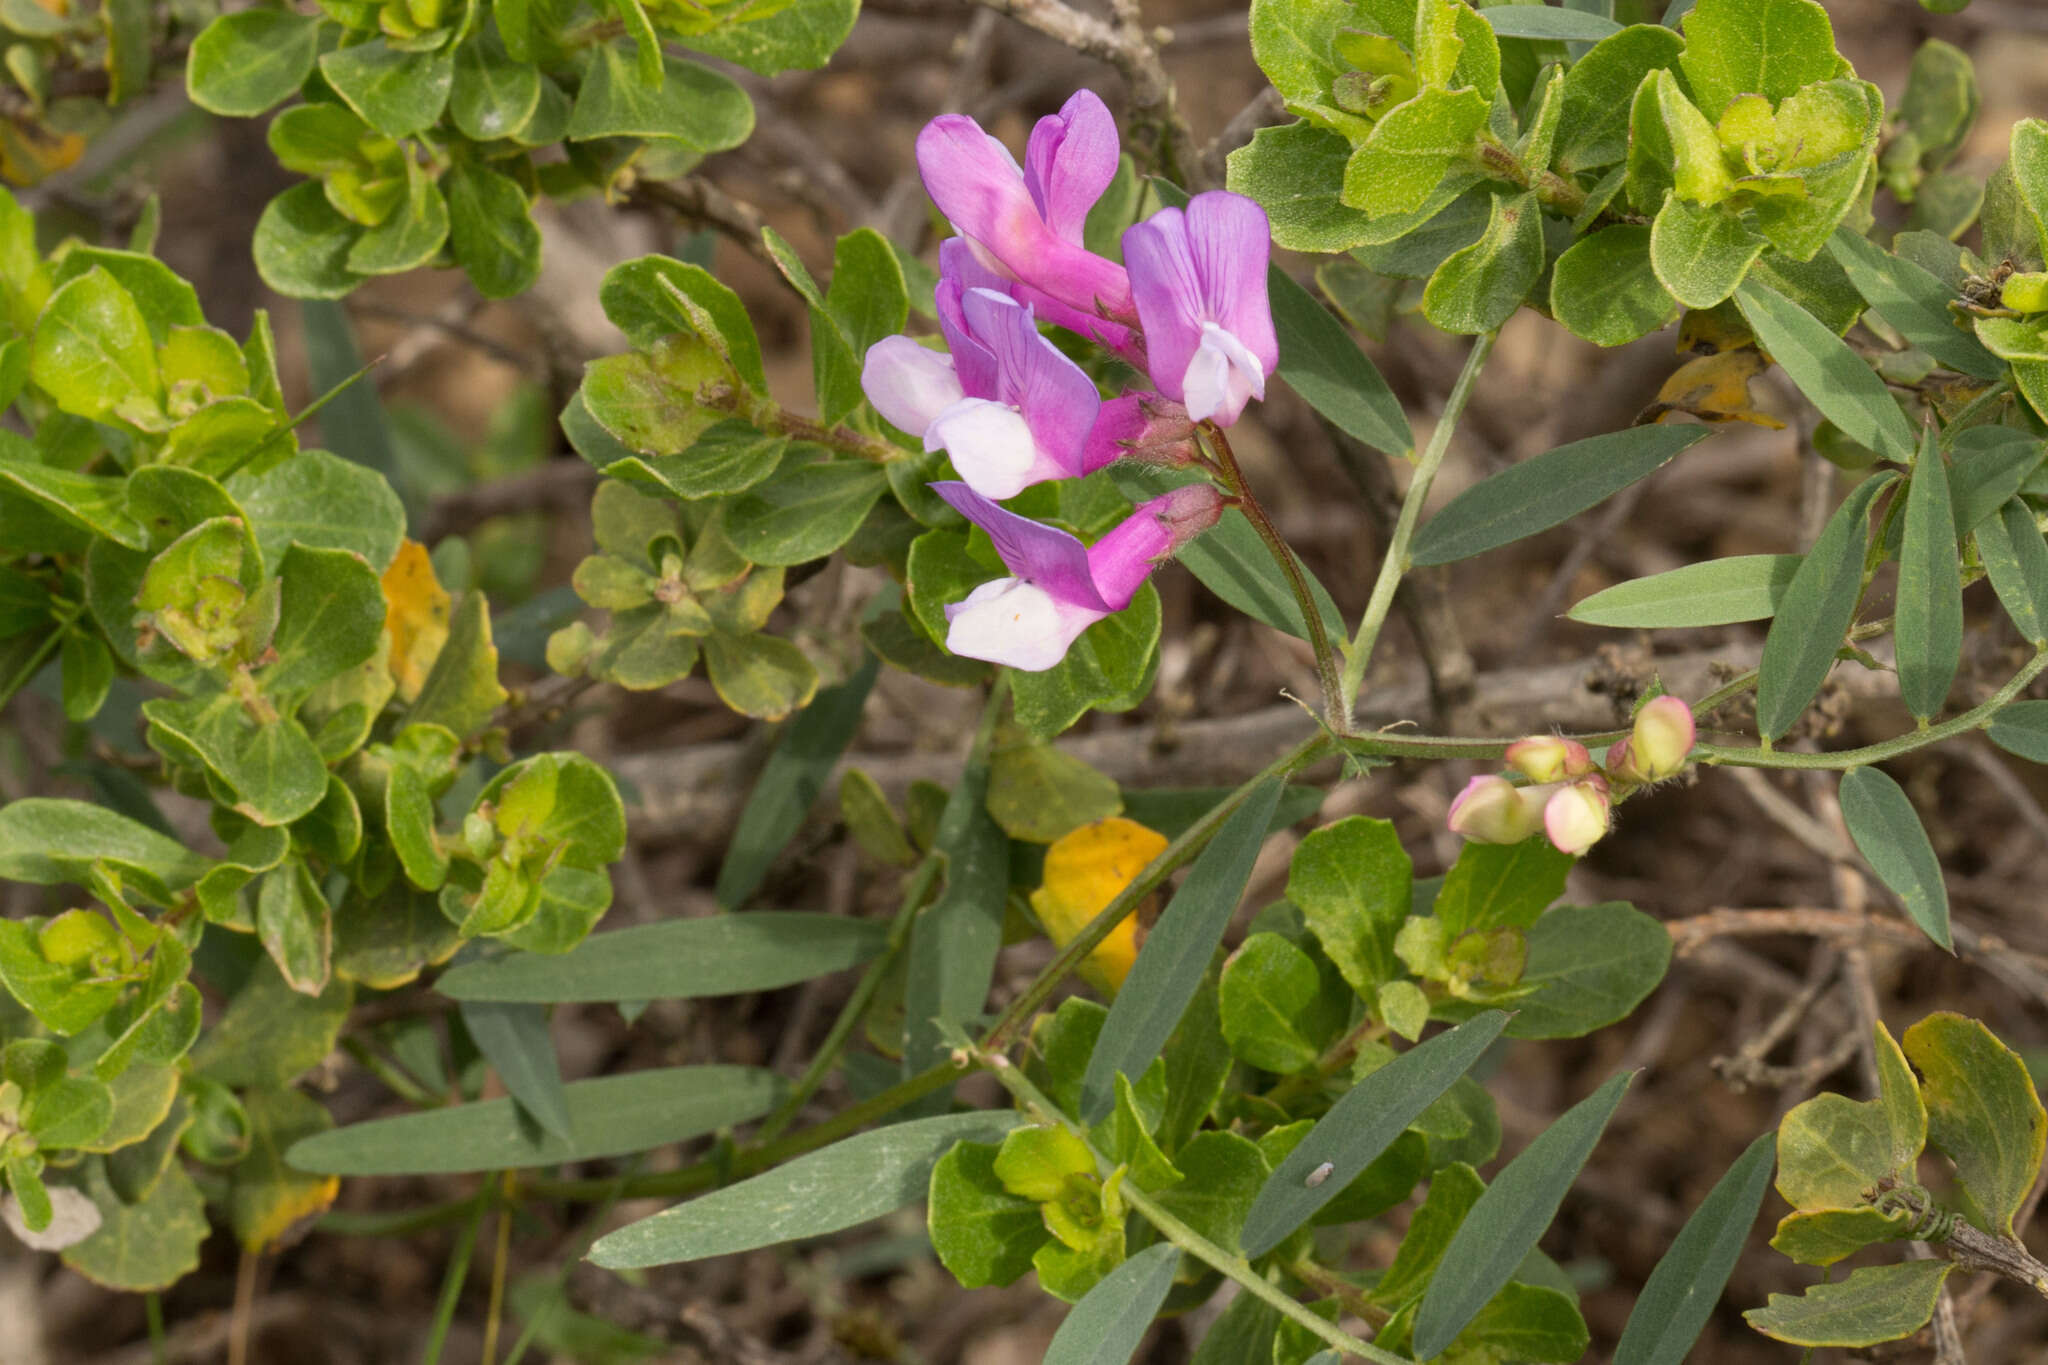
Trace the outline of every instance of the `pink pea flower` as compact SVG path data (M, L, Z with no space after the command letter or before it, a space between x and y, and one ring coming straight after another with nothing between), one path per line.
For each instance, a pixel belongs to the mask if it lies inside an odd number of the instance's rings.
M1607 833L1611 824L1611 808L1606 781L1597 775L1590 775L1556 789L1544 806L1544 830L1551 843L1561 852L1576 856L1582 854Z
M1278 345L1266 288L1271 235L1265 212L1251 199L1222 190L1196 195L1183 210L1168 207L1124 232L1123 248L1145 341L1150 376L1160 392L1185 404L1191 418L1233 424L1251 398L1263 398L1266 379L1278 365Z
M870 348L863 363L862 388L881 415L896 426L923 439L926 450L947 449L958 473L978 494L1005 499L1040 481L1085 475L1117 458L1119 452L1089 440L1102 404L1093 380L1038 332L1030 308L992 289L948 289L943 282L939 294L940 325L950 345L950 356L931 351L907 336L889 336Z
M1223 510L1221 495L1207 483L1189 485L1139 505L1128 518L1088 547L1070 534L1006 510L961 482L934 482L929 487L972 522L986 531L1011 575L978 586L964 601L947 606L947 648L955 654L1034 672L1054 667L1087 626L1127 607L1154 567L1218 520Z
M1536 782L1551 782L1584 775L1592 771L1593 765L1589 751L1581 744L1553 734L1527 737L1509 745L1503 754L1506 764Z
M1447 819L1447 828L1474 842L1497 844L1516 844L1536 833L1542 825L1542 812L1551 788L1518 787L1498 773L1474 777L1452 802Z
M1060 305L1062 311L1044 310L1051 320L1091 335L1096 319L1127 324L1132 318L1131 288L1124 268L1087 250L1083 244L1086 216L1116 175L1120 150L1113 115L1092 91L1080 90L1055 115L1042 118L1032 130L1022 166L971 118L958 114L936 117L920 132L915 149L928 196L991 269Z

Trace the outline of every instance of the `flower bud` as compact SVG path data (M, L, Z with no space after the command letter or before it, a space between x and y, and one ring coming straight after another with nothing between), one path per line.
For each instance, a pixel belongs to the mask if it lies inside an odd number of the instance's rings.
M1589 776L1557 789L1548 799L1543 812L1544 829L1551 843L1560 851L1574 856L1581 855L1608 831L1610 820L1610 804L1605 781L1596 776Z
M1541 797L1538 789L1518 788L1501 775L1489 774L1473 778L1452 803L1447 818L1448 828L1466 838L1481 843L1514 844L1535 834L1540 826Z
M1681 698L1664 694L1645 704L1636 714L1627 756L1634 776L1643 781L1654 782L1674 775L1683 769L1694 742L1696 730L1691 709Z
M1592 771L1591 755L1583 745L1554 735L1541 735L1522 739L1508 746L1503 757L1508 765L1537 783L1546 783L1584 776Z
M1180 487L1144 505L1169 534L1171 543L1167 553L1174 553L1190 541L1218 524L1226 507L1222 494L1214 485L1205 481Z

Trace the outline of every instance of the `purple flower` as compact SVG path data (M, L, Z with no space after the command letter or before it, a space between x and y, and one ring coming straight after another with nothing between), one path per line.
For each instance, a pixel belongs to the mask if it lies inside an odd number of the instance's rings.
M1223 190L1196 195L1184 209L1166 208L1124 232L1123 245L1154 384L1167 396L1184 403L1192 418L1233 424L1250 398L1263 398L1266 377L1277 367L1278 349L1267 293L1270 230L1264 211L1250 199Z
M947 648L956 654L1035 672L1054 667L1088 625L1127 607L1153 568L1189 540L1215 524L1223 509L1221 496L1211 484L1193 484L1148 501L1089 547L1072 535L1008 511L960 482L937 482L929 487L990 536L1010 575L978 586L964 601L947 606Z
M947 449L960 476L979 494L1000 500L1040 481L1086 475L1121 453L1088 443L1102 403L1092 379L1037 331L1031 310L1004 294L942 280L938 298L941 326L950 347L950 357L930 351L906 336L887 337L869 349L863 365L862 387L878 411L895 426L922 437L926 450Z
M1130 321L1133 296L1125 269L1085 249L1083 231L1088 213L1116 174L1119 152L1115 121L1098 96L1083 89L1069 99L1058 115L1041 118L1031 134L1021 168L1005 147L965 115L943 115L929 122L917 138L916 156L928 195L993 271L1025 287L1025 302L1059 304L1044 310L1049 319L1115 345L1116 341L1096 333L1102 319Z

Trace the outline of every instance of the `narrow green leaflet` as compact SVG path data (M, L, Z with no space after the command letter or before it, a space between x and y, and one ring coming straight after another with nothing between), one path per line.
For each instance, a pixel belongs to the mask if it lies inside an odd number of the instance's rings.
M465 1000L458 1008L465 1029L521 1110L549 1135L563 1143L575 1141L575 1131L545 1011L540 1005Z
M1222 936L1240 900L1285 783L1274 777L1255 789L1232 814L1203 852L1147 937L1113 1003L1088 1064L1082 1084L1081 1116L1089 1122L1101 1121L1114 1103L1116 1075L1140 1076L1165 1045L1205 977Z
M1978 379L1993 380L2004 374L2004 364L1985 349L1972 333L1958 328L1948 305L1955 292L1949 285L1911 261L1890 254L1847 226L1836 229L1828 248L1867 303L1908 340L1947 367Z
M626 1269L699 1259L840 1231L918 1201L925 1195L933 1166L957 1141L995 1143L1025 1118L1013 1112L971 1111L908 1121L852 1137L768 1171L611 1232L592 1245L589 1259L609 1269Z
M1775 1339L1802 1346L1866 1347L1912 1335L1931 1318L1942 1286L1955 1264L1941 1259L1921 1259L1893 1265L1860 1267L1840 1282L1816 1284L1800 1295L1771 1294L1765 1307L1747 1311L1743 1318L1756 1330Z
M1132 1257L1110 1272L1073 1307L1047 1347L1043 1365L1124 1365L1131 1360L1173 1283L1180 1252L1172 1243L1160 1243Z
M794 835L825 785L826 777L852 740L859 724L862 708L878 674L879 662L872 656L845 682L820 692L789 724L763 767L725 852L716 887L717 900L727 911L737 908L756 892L774 858Z
M1771 1178L1774 1137L1768 1131L1756 1139L1721 1178L1686 1223L1643 1287L1616 1349L1613 1365L1681 1365L1708 1319L1743 1248Z
M946 885L940 897L922 910L912 924L907 960L903 1075L911 1076L946 1053L941 1023L965 1024L984 1009L1000 945L1009 873L1009 841L986 810L990 764L985 743L977 743L940 817L933 847L945 857Z
M2048 453L2048 445L2032 435L2009 427L1991 426L1968 429L1956 435L1950 446L1949 479L1956 537L1960 540L1992 517L2038 471Z
M2010 753L2037 763L2048 764L2048 701L2020 701L2007 706L2000 711L1988 730L1988 737L1996 744Z
M1804 557L1797 555L1746 555L1710 560L1615 585L1581 600L1565 614L1571 619L1586 624L1628 629L1683 628L1727 624L1773 617Z
M1784 369L1804 396L1850 438L1901 464L1910 462L1917 444L1908 420L1883 383L1864 360L1826 325L1792 300L1756 280L1748 280L1735 293L1737 304L1764 351Z
M764 1114L778 1097L782 1082L766 1070L733 1066L697 1066L648 1070L570 1083L563 1089L572 1135L568 1141L546 1134L522 1120L512 1098L494 1099L355 1124L299 1141L286 1154L290 1164L301 1171L338 1175L419 1174L501 1170L619 1156L702 1135Z
M1897 782L1875 767L1861 767L1844 774L1839 791L1841 810L1850 835L1881 881L1900 899L1912 920L1937 944L1953 952L1949 903L1938 857L1909 798Z
M1711 428L1687 425L1651 425L1624 429L1564 445L1525 460L1463 491L1421 527L1413 542L1412 559L1416 565L1450 564L1560 524L1658 469L1676 455L1712 434Z
M2017 1237L2013 1219L2039 1175L2048 1145L2048 1120L2025 1062L1979 1022L1950 1012L1936 1012L1908 1029L1903 1040L1905 1054L1926 1078L1921 1092L1925 1102L1928 1139L1955 1162L1957 1179L1992 1225L1986 1230L2010 1240Z
M458 965L438 978L436 990L457 1000L495 1000L545 1003L600 1002L707 997L772 990L864 963L879 954L887 940L885 925L815 912L759 911L668 921L592 935L566 954L554 956L519 953Z
M1930 427L1925 434L1907 492L1897 588L1894 629L1901 695L1914 717L1927 718L1940 713L1959 666L1963 629L1962 589L1948 471Z
M1763 649L1757 693L1757 723L1763 737L1774 740L1789 730L1821 687L1854 619L1862 588L1870 509L1876 497L1894 481L1895 475L1881 474L1859 483L1831 517L1784 592Z
M1551 8L1540 5L1510 5L1481 10L1481 15L1500 37L1546 40L1598 41L1623 31L1623 26L1602 14L1567 8Z
M1500 1011L1488 1011L1405 1052L1364 1079L1342 1096L1282 1161L1260 1191L1245 1221L1241 1241L1246 1255L1256 1257L1267 1252L1344 1189L1472 1065L1501 1032L1509 1017ZM1309 1178L1327 1162L1332 1171L1313 1185ZM1496 1283L1470 1307L1475 1311L1500 1286ZM1526 1247L1509 1259L1509 1273ZM1575 1162L1565 1176L1567 1182L1579 1163Z
M1553 1123L1503 1169L1466 1215L1447 1247L1417 1311L1413 1336L1416 1355L1425 1359L1441 1354L1511 1277L1553 1219L1569 1187L1590 1154L1623 1095L1633 1073L1620 1073Z
M1412 452L1415 440L1404 412L1383 377L1334 316L1306 290L1276 265L1268 271L1268 287L1279 346L1278 375L1321 415L1349 435L1389 455L1404 457Z

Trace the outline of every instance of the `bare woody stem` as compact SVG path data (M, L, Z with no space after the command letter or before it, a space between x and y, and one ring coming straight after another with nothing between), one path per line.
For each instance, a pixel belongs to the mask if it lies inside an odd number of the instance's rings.
M1409 566L1409 547L1426 500L1480 372L1493 347L1496 332L1477 336L1411 477L1370 598L1347 653L1340 684L1339 729L1348 732L1359 689L1398 587Z
M1237 504L1259 536L1287 580L1301 614L1317 663L1325 719L1341 733L1348 728L1348 707L1340 705L1341 665L1330 641L1317 603L1294 553L1248 485L1224 431L1213 422L1203 422L1202 429L1216 453L1221 472Z

